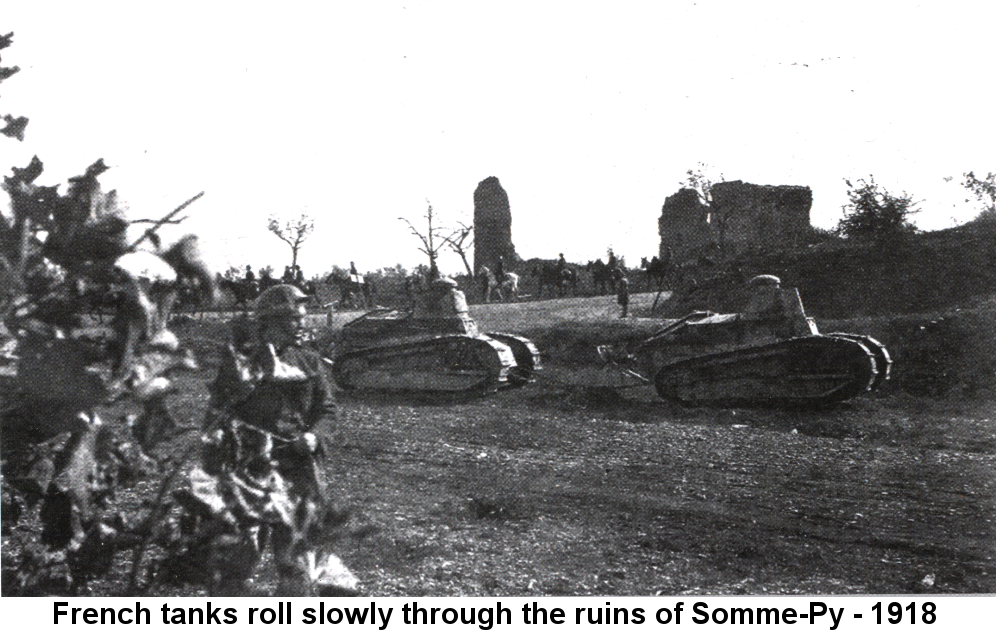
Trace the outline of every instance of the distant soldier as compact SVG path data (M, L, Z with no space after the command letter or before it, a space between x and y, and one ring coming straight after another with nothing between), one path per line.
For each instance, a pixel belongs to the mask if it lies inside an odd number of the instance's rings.
M502 255L498 255L495 266L494 274L499 284L505 280L505 271L503 259Z
M562 273L567 267L567 263L563 253L560 253L558 260L556 264L557 272Z
M350 264L350 274L354 276L358 276L358 271L353 261L351 261Z
M285 284L293 284L293 272L291 266L285 266L285 269L281 278L281 282Z
M618 262L617 258L612 249L609 249L608 254L608 261L607 265L610 271L614 271L618 266Z
M247 265L245 271L244 280L247 282L256 281L256 276L252 269L252 265Z
M622 309L621 318L627 317L628 310L629 296L628 288L629 284L628 280L625 276L621 276L617 282L617 301Z

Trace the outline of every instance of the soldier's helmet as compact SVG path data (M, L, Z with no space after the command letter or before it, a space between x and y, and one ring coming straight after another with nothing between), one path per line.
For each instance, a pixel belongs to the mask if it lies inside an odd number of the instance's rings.
M288 284L281 284L269 288L257 298L255 308L257 319L283 318L304 316L306 312L304 305L308 297L295 286Z

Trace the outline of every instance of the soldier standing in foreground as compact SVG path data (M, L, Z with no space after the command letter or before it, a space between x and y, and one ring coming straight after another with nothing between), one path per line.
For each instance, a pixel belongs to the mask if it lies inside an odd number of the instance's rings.
M307 297L292 285L281 284L268 289L257 299L254 332L244 330L227 350L211 390L205 435L206 443L202 467L192 473L190 489L181 500L194 519L183 571L197 568L219 594L238 592L258 565L269 543L280 579L277 595L356 594L357 580L328 548L336 527L344 523L346 516L336 509L329 496L324 468L330 449L335 408L332 389L318 354L299 345Z

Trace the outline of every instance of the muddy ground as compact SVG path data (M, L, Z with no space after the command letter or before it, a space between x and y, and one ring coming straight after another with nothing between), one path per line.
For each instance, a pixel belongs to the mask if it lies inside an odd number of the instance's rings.
M559 384L557 370L549 369L535 385L468 404L413 404L380 396L354 396L343 399L342 448L336 461L339 490L378 531L342 549L372 595L547 595L959 593L996 593L995 411L992 404L924 405L898 399L864 399L826 411L790 413L760 410L681 409L665 405L643 387L609 391Z

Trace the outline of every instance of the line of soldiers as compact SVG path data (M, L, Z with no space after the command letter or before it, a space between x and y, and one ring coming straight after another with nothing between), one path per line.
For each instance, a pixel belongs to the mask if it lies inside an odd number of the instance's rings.
M292 266L286 266L282 275L279 280L279 283L295 285L300 288L305 284L306 280L300 267L296 264ZM242 279L247 282L252 282L257 280L256 274L253 270L251 265L247 265ZM271 278L268 272L264 272L263 278Z
M619 261L613 251L609 248L607 267L615 284L618 304L622 307L621 318L627 317L629 300L629 281ZM494 275L499 283L505 281L505 273L503 256L498 254L494 267ZM568 267L563 253L559 253L557 262L555 267L559 272ZM484 280L484 291L486 295L488 283Z

